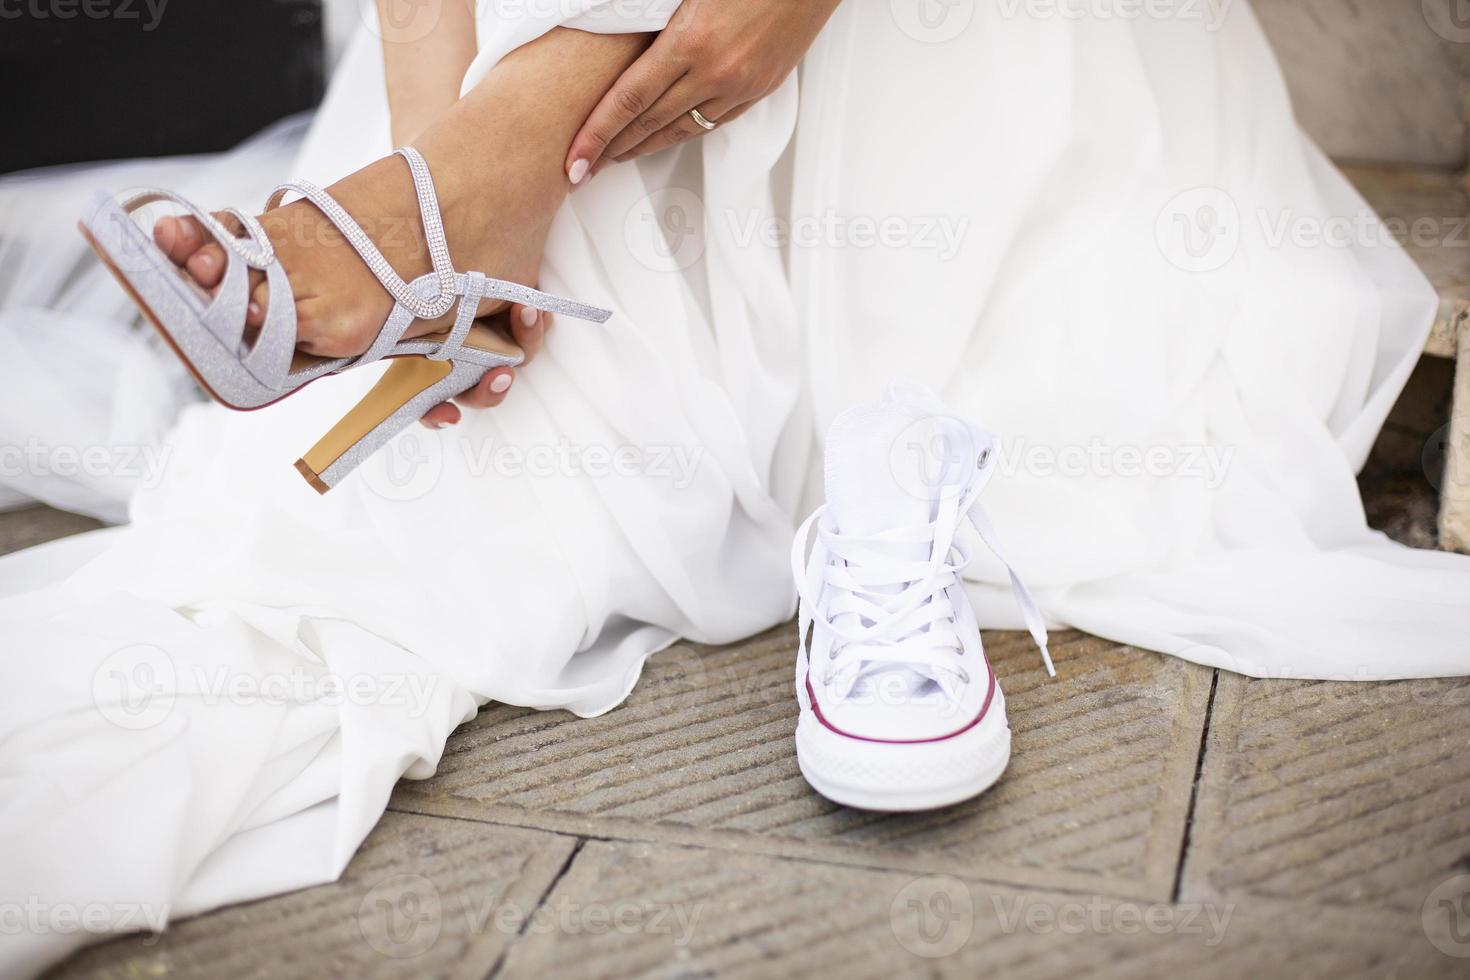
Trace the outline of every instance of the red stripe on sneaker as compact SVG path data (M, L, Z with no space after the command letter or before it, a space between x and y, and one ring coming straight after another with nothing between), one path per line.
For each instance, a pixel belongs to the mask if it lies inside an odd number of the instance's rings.
M963 726L945 735L922 739L883 739L857 735L843 730L835 726L823 715L820 705L810 681L810 668L807 676L804 680L815 717L825 727L837 734L851 739L880 744L922 744L943 741L960 735L972 729L985 718L993 702L997 684L993 671L987 662L989 685L985 699L976 716Z

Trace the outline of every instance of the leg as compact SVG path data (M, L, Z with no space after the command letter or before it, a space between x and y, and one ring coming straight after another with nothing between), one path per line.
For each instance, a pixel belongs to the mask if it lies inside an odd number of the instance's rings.
M562 165L569 141L613 80L648 46L650 35L599 35L559 28L510 54L476 88L414 142L433 171L449 243L457 268L481 270L492 276L534 284L550 222L569 189ZM315 207L299 201L260 216L290 279L297 307L299 348L323 356L346 356L366 350L392 307L392 299ZM360 223L402 277L409 280L431 270L408 169L400 158L388 156L332 185L329 190ZM218 284L224 267L223 254L192 222L165 219L156 231L161 246L206 289ZM251 323L260 323L271 297L261 281L252 295ZM436 322L417 322L409 333L417 336L443 328L453 317ZM485 303L480 314L494 313L504 303Z
M436 10L429 32L421 37L416 30L411 38L396 37L391 29L382 32L382 52L393 145L400 146L411 144L433 124L450 111L459 100L463 80L477 53L475 30L476 0L445 0ZM377 0L380 24L392 24L401 0Z

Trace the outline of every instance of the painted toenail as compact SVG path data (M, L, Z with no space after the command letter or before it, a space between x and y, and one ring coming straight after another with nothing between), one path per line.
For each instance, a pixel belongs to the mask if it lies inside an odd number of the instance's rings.
M262 311L258 303L252 301L248 305L248 315L252 318L260 318Z
M525 327L533 327L537 324L538 314L536 309L529 307L524 307L520 315L521 321Z
M508 374L502 374L493 379L489 387L492 392L496 394L501 394L507 391L511 387L512 381L512 376Z

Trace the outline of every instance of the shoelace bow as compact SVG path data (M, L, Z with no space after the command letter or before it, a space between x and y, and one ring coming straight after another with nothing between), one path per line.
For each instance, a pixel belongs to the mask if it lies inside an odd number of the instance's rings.
M968 683L969 675L953 607L945 590L961 582L961 574L973 558L973 549L954 536L966 522L1007 569L1018 608L1042 656L1048 675L1055 677L1044 621L1034 599L1002 552L995 529L977 499L991 475L994 453L984 452L964 489L939 501L936 519L926 524L869 535L843 534L831 526L825 505L808 517L798 531L792 550L792 569L800 598L798 619L801 641L801 666L807 662L807 633L813 627L832 636L831 655L822 680L831 683L845 679L848 693L870 669L902 665L937 683L949 698L956 694L956 682ZM895 545L934 545L928 560L900 560L893 557ZM818 620L813 613L824 585L832 591L825 615ZM807 543L814 525L818 535L809 560L805 560ZM842 626L836 621L850 614Z

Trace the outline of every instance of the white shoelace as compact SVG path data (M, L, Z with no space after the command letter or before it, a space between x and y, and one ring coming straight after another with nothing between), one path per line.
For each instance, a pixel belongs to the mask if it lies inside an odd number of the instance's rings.
M828 684L844 682L847 694L869 671L901 665L937 683L949 698L955 696L958 684L968 683L969 675L953 607L945 590L961 583L961 574L973 558L973 550L955 535L965 521L1008 570L1014 596L1030 633L1041 652L1049 676L1055 676L1044 621L1033 598L1001 550L995 529L977 499L991 475L995 453L984 452L966 485L937 502L937 516L930 523L868 535L843 534L832 527L825 505L808 517L798 531L792 550L792 572L798 586L800 645L798 672L804 672L808 656L807 635L812 626L831 635L831 658L820 678ZM933 544L928 560L902 560L893 556L896 547ZM824 584L831 590L824 616L814 615ZM814 525L818 533L809 560L805 551Z

